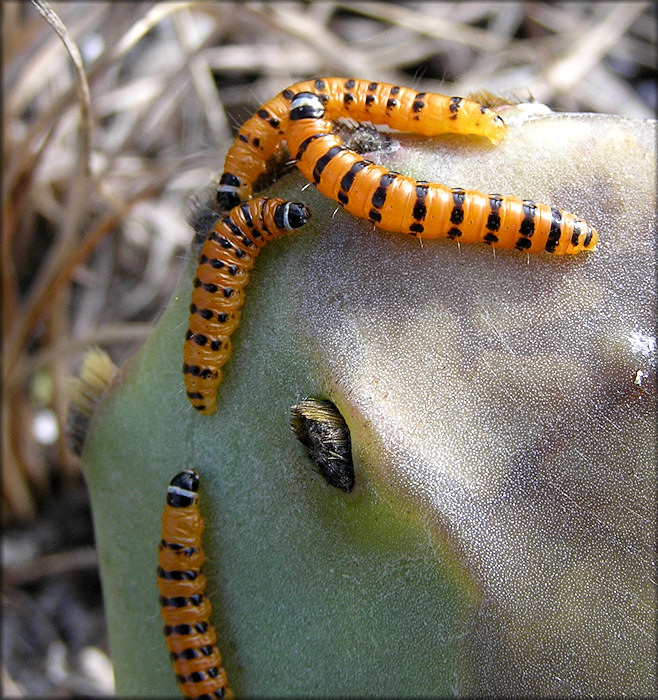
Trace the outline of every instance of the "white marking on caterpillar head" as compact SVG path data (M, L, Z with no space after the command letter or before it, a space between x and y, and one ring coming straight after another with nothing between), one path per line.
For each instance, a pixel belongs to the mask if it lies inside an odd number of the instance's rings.
M217 186L217 192L226 192L239 194L240 193L240 189L239 187L234 185L229 185L221 184Z
M196 492L174 485L169 485L167 491L168 493L183 496L193 499L197 496Z
M283 208L282 216L283 222L283 228L289 231L294 230L290 223L289 215L291 204L291 202L286 202Z

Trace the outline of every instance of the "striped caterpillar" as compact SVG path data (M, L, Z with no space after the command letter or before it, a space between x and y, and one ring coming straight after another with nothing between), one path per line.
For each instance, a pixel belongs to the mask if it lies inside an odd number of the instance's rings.
M198 503L199 477L194 471L188 469L177 474L170 482L162 518L162 536L159 544L157 576L166 645L169 652L179 689L185 698L233 698L216 640L216 632L210 620L212 608L210 601L205 594L206 580L200 569L205 559L201 539L204 526Z
M448 237L465 243L482 242L491 244L498 248L515 248L532 253L543 251L558 254L572 254L595 248L598 237L597 232L582 220L568 212L515 197L484 193L415 180L368 161L344 146L327 117L322 99L312 92L300 92L292 101L285 139L298 168L307 179L315 184L320 192L341 204L347 211L358 217L367 219L383 230L407 233L426 239Z
M225 209L229 209L251 196L255 181L267 171L268 161L280 151L287 130L290 105L296 93L307 92L317 95L324 105L326 119L350 118L357 121L389 126L393 129L431 136L443 133L472 134L481 135L496 143L506 136L506 127L501 118L491 109L467 99L417 91L409 88L357 79L331 77L299 82L285 89L275 97L261 106L254 115L243 124L225 158L224 169L217 191L218 202Z
M205 242L199 257L190 307L189 326L185 336L183 370L188 398L196 410L206 415L215 412L217 388L222 378L221 368L229 358L231 351L230 336L238 326L246 286L258 252L268 241L288 233L304 225L310 218L310 211L302 204L263 197L240 204L218 220Z

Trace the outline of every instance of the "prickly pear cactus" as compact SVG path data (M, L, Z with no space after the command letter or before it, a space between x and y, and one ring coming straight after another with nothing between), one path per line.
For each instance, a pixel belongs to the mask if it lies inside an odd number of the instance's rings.
M236 695L352 695L545 694L647 695L655 692L655 427L656 405L655 282L655 124L608 116L534 114L510 107L504 114L510 135L495 148L478 139L397 137L401 148L378 159L389 168L417 178L545 201L578 214L597 228L601 240L595 252L559 258L413 238L379 231L341 211L292 173L280 179L269 193L307 203L314 215L302 232L268 245L257 261L214 416L197 416L185 397L181 367L194 261L190 260L170 304L148 341L121 374L95 412L83 456L93 507L119 695L175 695L176 687L162 636L155 574L161 515L168 480L180 469L193 466L201 475L208 585L225 666ZM324 483L289 429L289 408L305 397L328 398L337 405L351 431L356 486L349 495Z

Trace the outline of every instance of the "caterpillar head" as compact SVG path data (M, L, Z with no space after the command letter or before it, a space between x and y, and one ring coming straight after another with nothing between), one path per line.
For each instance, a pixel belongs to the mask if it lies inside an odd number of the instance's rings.
M251 193L251 183L244 181L232 173L224 172L217 187L217 201L222 211L227 211L238 205L242 201L246 200Z
M167 502L169 506L176 507L188 507L196 502L199 483L199 478L195 471L191 469L186 469L173 477L167 491Z
M289 231L299 228L305 224L311 218L311 212L304 204L293 202L284 202L276 207L274 214L274 220L278 228Z
M308 92L302 92L296 94L291 103L290 108L289 118L294 121L305 119L320 119L324 118L325 112L325 108L321 99L315 94Z

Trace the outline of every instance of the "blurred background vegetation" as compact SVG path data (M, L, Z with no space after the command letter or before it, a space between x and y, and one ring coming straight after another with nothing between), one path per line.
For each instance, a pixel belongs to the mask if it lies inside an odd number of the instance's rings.
M3 695L105 695L113 690L88 500L78 461L65 442L67 386L86 349L98 344L120 365L147 336L172 293L193 236L186 222L190 193L200 189L221 169L223 156L238 126L264 101L292 82L316 76L351 76L396 83L430 91L463 95L480 90L546 103L555 110L611 113L633 118L652 118L657 107L655 3L303 2L6 2L2 6L3 78L2 340L3 344L2 410L3 650Z

